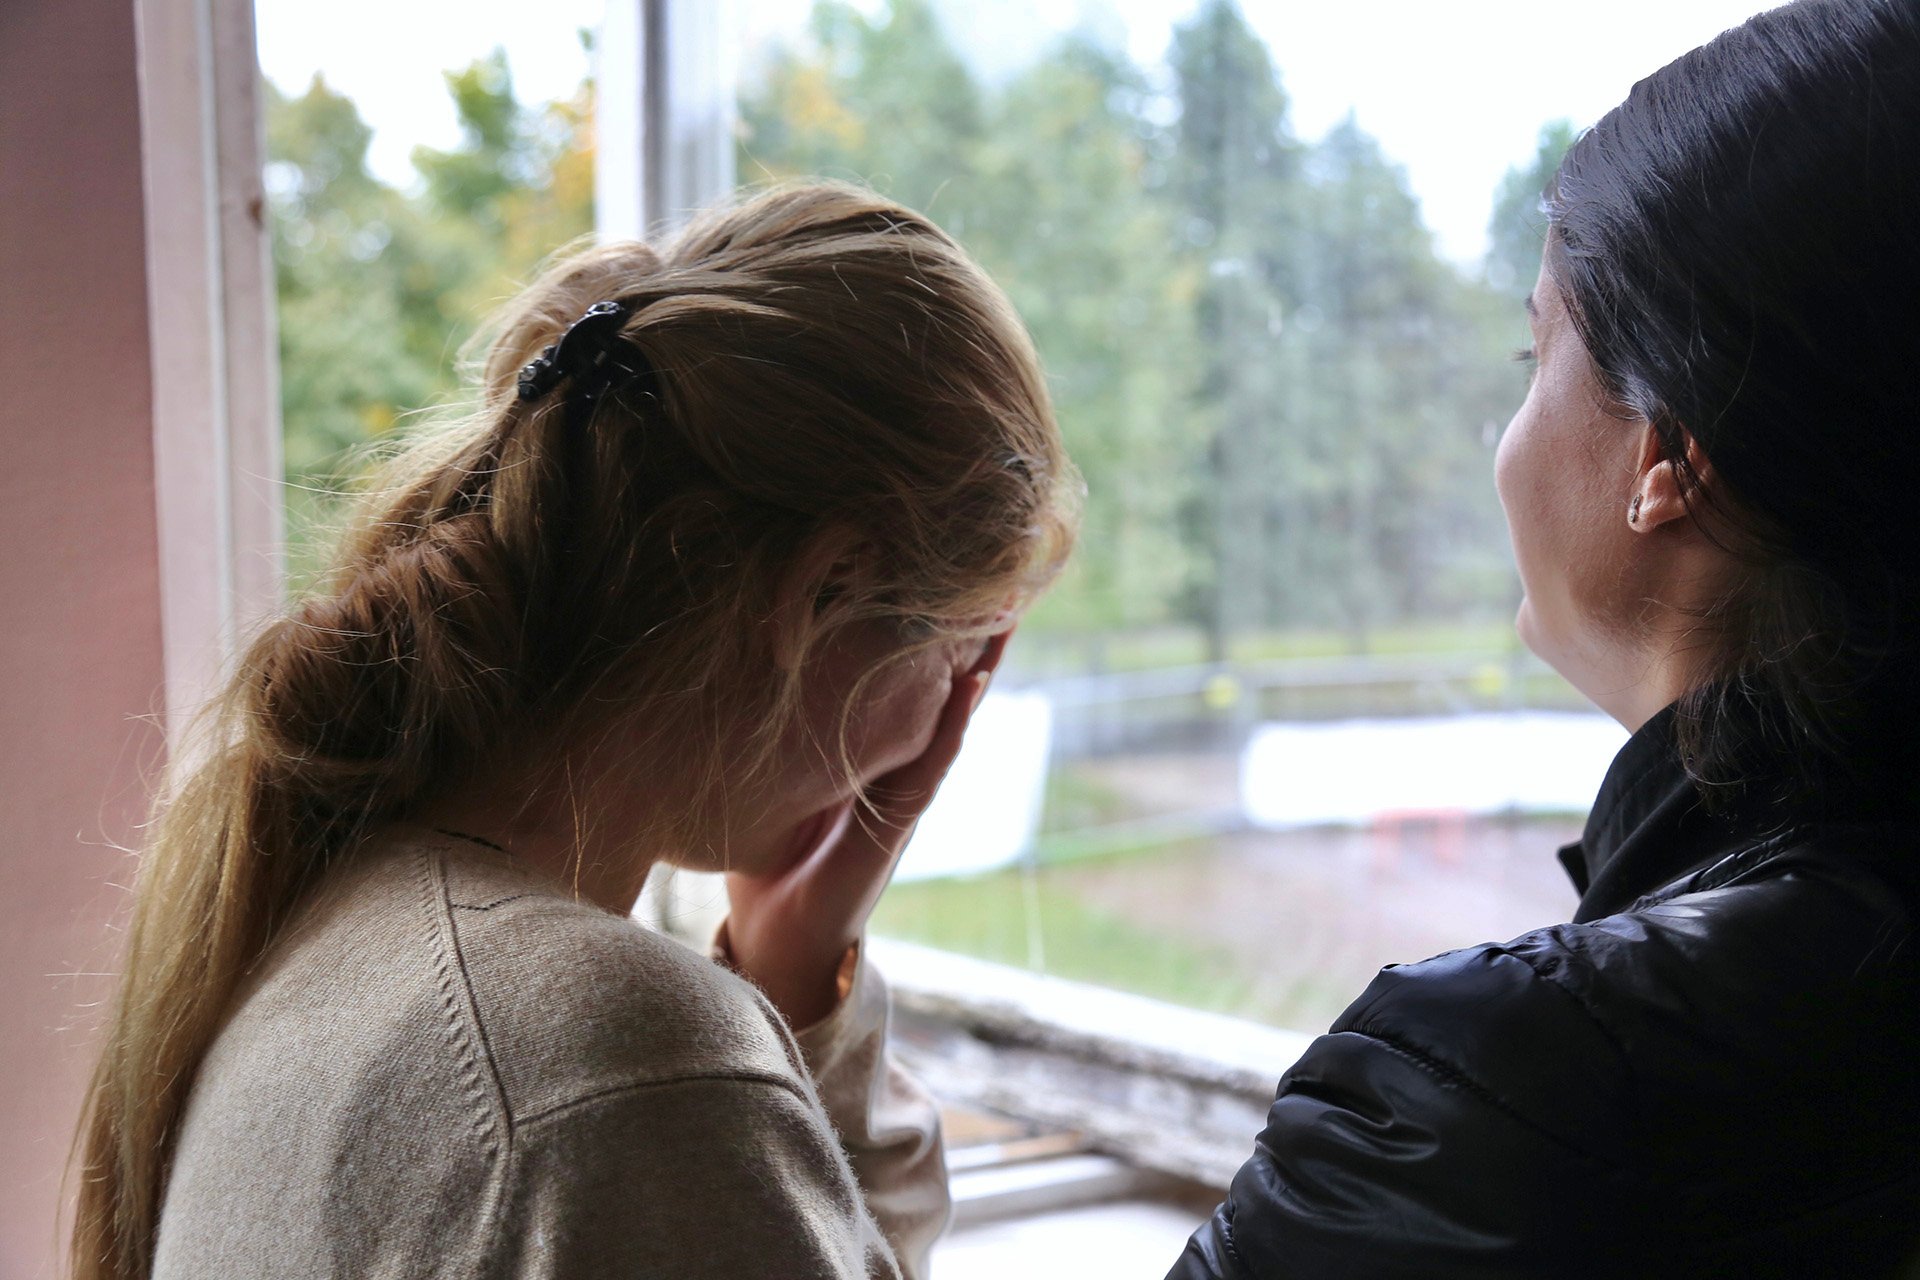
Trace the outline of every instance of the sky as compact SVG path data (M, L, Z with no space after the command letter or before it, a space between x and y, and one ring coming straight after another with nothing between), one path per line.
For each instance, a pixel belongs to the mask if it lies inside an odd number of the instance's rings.
M1319 136L1350 113L1405 170L1443 255L1467 265L1483 254L1493 192L1507 168L1530 160L1541 124L1561 117L1589 125L1624 96L1634 81L1768 5L1762 0L1612 0L1606 5L1548 0L1241 0L1244 13L1272 50L1291 100L1294 131L1305 139ZM299 92L317 71L354 100L374 130L371 161L377 174L400 185L413 178L408 158L414 145L450 146L458 132L440 73L505 46L519 96L535 101L568 95L590 68L577 31L599 25L604 0L256 0L262 71L283 90ZM1150 66L1162 59L1172 26L1194 9L1194 0L935 0L962 52L988 77L1004 76L1062 32L1086 28ZM709 0L732 5L743 67L756 43L798 30L811 0Z

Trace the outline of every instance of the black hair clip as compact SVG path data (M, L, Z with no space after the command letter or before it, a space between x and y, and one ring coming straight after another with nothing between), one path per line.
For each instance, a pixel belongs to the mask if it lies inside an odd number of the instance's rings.
M545 348L540 356L523 367L517 380L518 398L523 401L537 400L552 391L563 378L571 380L581 401L591 403L620 375L646 372L644 358L633 345L621 341L621 328L633 309L626 303L609 299L594 303L568 328L558 342Z

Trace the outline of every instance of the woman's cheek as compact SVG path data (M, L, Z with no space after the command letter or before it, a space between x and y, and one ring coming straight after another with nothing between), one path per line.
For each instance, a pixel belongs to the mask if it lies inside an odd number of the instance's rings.
M1495 484L1508 523L1510 542L1524 595L1515 622L1518 637L1529 649L1546 658L1555 649L1561 591L1552 569L1555 559L1548 545L1555 505L1546 488L1547 478L1541 475L1538 432L1527 407L1523 407L1502 437L1495 461Z
M1496 454L1494 471L1496 491L1508 524L1510 539L1524 585L1528 576L1528 559L1537 535L1537 501L1530 463L1533 452L1533 434L1527 411L1524 406L1502 435Z
M1512 459L1518 422L1516 417L1501 434L1495 455L1493 477L1497 495L1511 527L1513 512L1510 494L1512 489Z

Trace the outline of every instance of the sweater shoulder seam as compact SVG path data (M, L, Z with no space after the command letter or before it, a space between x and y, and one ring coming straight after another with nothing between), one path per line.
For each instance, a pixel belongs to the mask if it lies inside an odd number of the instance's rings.
M581 1109L594 1107L633 1095L690 1084L752 1085L768 1087L787 1093L810 1110L817 1106L797 1080L776 1073L745 1070L712 1070L683 1072L667 1075L625 1081L600 1087L548 1105L519 1117L515 1129L523 1131L543 1122Z
M452 922L443 869L431 853L423 849L416 854L415 871L427 916L428 942L434 962L434 977L446 1038L455 1051L464 1093L471 1105L474 1130L492 1156L496 1147L510 1143L513 1125L492 1052L474 1004L472 985Z
M478 1013L470 977L459 946L444 865L437 854L425 847L413 852L415 874L427 920L428 943L434 962L434 981L448 1041L454 1047L462 1089L470 1105L472 1130L490 1167L488 1203L482 1206L487 1255L492 1253L505 1226L506 1167L513 1159L514 1125L492 1050Z

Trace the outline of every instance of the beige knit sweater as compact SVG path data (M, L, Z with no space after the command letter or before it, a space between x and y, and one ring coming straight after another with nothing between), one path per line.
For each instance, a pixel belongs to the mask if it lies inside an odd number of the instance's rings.
M351 862L272 950L199 1070L179 1139L157 1238L156 1278L441 1277L658 1277L682 1280L926 1275L926 1256L949 1211L936 1113L928 1098L886 1056L887 996L877 974L861 962L850 995L831 1017L796 1038L754 986L683 946L588 904L466 841L410 832Z

